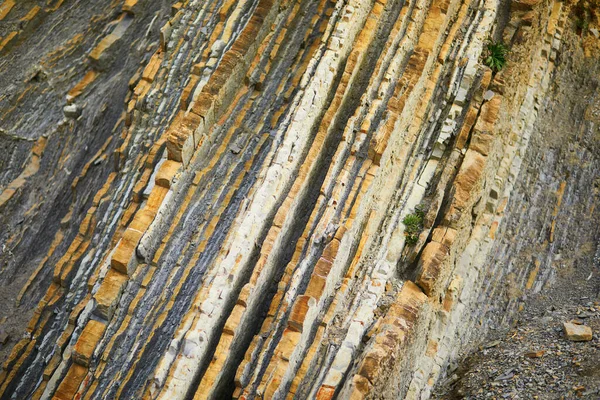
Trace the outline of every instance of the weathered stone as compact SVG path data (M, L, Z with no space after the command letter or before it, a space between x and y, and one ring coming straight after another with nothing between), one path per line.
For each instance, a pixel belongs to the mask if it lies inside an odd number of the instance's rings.
M90 70L86 74L83 79L72 88L67 94L66 98L68 103L72 103L76 98L80 96L87 87L93 82L94 82L98 75L97 71Z
M431 242L426 245L420 259L418 268L419 272L416 283L420 286L427 295L432 295L436 286L439 275L440 276L444 261L448 253L448 247L441 243L435 242Z
M471 197L471 192L474 188L482 174L485 163L485 156L478 152L471 150L467 150L467 151L462 164L454 183L454 196L452 204L452 209L447 218L451 220L456 220L460 215L460 211L466 207Z
M81 109L75 104L69 104L63 108L63 111L66 117L75 119L79 117L81 113Z
M109 68L112 64L114 62L115 56L110 50L114 45L121 38L118 36L113 34L109 34L101 40L99 44L89 53L89 58L93 66L99 71L103 71Z
M288 323L290 328L291 329L302 332L303 328L303 323L311 303L311 302L315 302L313 298L307 295L299 296L294 305L291 312Z
M545 350L539 350L535 351L532 351L525 353L525 356L529 358L540 358L545 354Z
M132 275L136 266L135 253L136 248L143 234L142 232L134 229L128 228L123 235L111 259L111 267L117 271L132 277Z
M567 339L578 342L581 341L588 341L592 340L592 330L590 327L570 322L564 322L563 325L564 332Z
M74 347L73 354L73 361L87 367L89 366L92 356L97 345L104 334L106 327L104 323L94 320L89 320L82 332Z
M110 269L107 273L102 283L94 296L96 302L94 314L106 320L110 320L119 301L123 290L128 280L128 276L115 270Z
M30 9L28 13L20 20L20 25L23 34L28 34L32 32L36 28L37 28L42 21L46 14L45 10L44 10L39 6L35 6Z
M73 363L69 368L67 374L61 382L58 388L54 394L54 399L59 400L72 400L77 392L81 383L88 372L87 368L79 364Z
M181 163L176 161L168 160L163 162L158 171L155 181L157 185L167 188L170 188L173 180L178 171L180 171L181 167Z
M123 12L127 12L133 14L135 14L135 11L138 0L125 0L125 1L122 7Z
M4 0L0 6L0 20L2 20L7 16L14 6L15 6L16 2L15 0Z

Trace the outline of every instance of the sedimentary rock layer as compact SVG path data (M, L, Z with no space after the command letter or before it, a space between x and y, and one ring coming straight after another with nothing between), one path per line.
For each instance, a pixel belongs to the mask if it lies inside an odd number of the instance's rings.
M137 0L85 3L77 1L22 2L5 0L0 4L2 68L35 60L32 68L2 73L2 83L20 77L2 98L2 146L9 149L2 159L0 209L6 223L3 283L15 278L20 283L2 295L12 301L6 312L19 329L17 313L28 305L34 311L24 333L5 360L0 378L1 398L305 399L427 398L449 362L489 327L488 309L501 306L507 321L518 307L519 299L496 296L500 282L509 278L523 292L541 289L551 273L552 249L533 263L511 263L507 225L519 212L512 193L523 194L523 166L545 97L550 90L564 36L571 35L568 4L557 1L513 1L512 8L493 0L193 0L165 3ZM541 227L549 229L548 243L560 242L561 205L598 175L597 154L589 153L589 167L573 185L560 181ZM511 44L511 61L503 71L493 71L482 62L490 38ZM595 96L584 126L590 136L597 135L599 97ZM407 240L406 216L422 218L416 240ZM588 195L589 215L596 216L597 188ZM35 42L45 37L52 52L41 52ZM581 237L594 237L598 228L586 224Z

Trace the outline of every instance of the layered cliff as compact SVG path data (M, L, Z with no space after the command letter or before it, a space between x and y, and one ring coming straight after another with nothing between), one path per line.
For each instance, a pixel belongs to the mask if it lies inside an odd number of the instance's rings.
M600 122L598 7L594 2L463 0L318 0L96 1L91 4L79 0L25 1L4 0L0 7L1 153L0 157L1 267L5 362L0 377L1 398L305 399L428 398L452 361L481 342L490 328L508 326L528 296L551 286L568 259L591 266L598 262ZM489 43L502 41L510 47L507 65L499 71L485 66Z

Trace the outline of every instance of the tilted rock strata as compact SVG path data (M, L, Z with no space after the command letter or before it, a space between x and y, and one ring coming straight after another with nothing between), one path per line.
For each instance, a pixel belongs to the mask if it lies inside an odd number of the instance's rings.
M488 257L518 176L542 99L548 89L567 16L562 2L518 3L504 36L529 58L497 74L481 64L482 52L497 23L498 2L472 0L306 1L260 0L249 2L188 1L172 3L171 18L158 27L160 43L130 80L123 114L114 129L122 134L103 146L82 172L110 152L114 168L95 195L72 236L58 230L35 275L52 270L52 282L36 309L23 339L13 349L0 375L2 398L158 398L162 399L281 398L426 398L446 366L467 344L482 311L478 296L484 289ZM88 51L89 68L66 93L65 117L75 126L85 115L78 100L117 63L117 49L146 2L125 0L110 30ZM418 207L424 211L424 229L415 245L406 244L403 220ZM45 142L39 140L23 179L33 175ZM8 185L0 198L7 204L17 189ZM11 2L4 1L0 13L10 15ZM510 80L512 73L522 78L524 85Z

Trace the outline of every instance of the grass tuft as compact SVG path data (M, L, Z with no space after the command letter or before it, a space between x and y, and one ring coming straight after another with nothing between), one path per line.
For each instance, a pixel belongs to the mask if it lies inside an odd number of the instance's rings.
M417 243L420 234L423 229L423 225L424 213L420 207L415 207L415 212L406 216L403 220L405 227L404 233L406 237L406 244L413 245Z
M508 55L509 51L508 47L504 43L500 42L489 42L487 46L487 54L484 63L489 67L495 72L497 72L504 68L506 64L506 56Z

